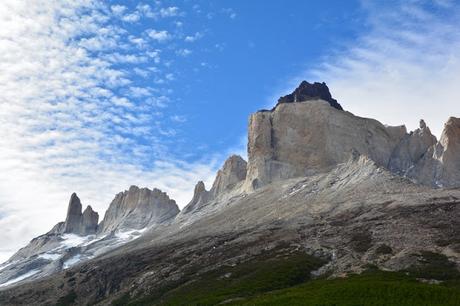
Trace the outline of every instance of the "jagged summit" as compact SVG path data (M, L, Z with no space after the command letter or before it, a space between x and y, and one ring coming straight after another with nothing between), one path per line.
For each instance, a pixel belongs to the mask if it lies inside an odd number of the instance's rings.
M73 193L70 198L67 213L66 219L62 227L62 233L71 233L81 235L83 236L97 233L96 232L99 218L98 213L92 210L91 206L87 206L83 214L82 211L82 205L80 200L76 193Z
M277 105L283 103L302 102L320 99L328 102L333 107L339 110L343 110L342 106L333 98L326 83L323 82L321 83L318 82L310 83L306 81L302 81L298 87L290 94L279 98Z
M231 189L239 182L243 181L246 177L247 167L247 163L241 156L237 155L231 155L225 162L222 168L218 172L215 180L211 189L211 194L215 197Z
M155 188L151 190L147 188L140 188L136 186L131 186L128 190L117 194L107 210L103 220L99 226L98 233L106 233L118 229L142 229L148 226L166 221L173 218L179 213L179 209L175 201L170 199L168 195L160 190Z
M233 190L246 179L247 167L247 163L240 155L231 155L224 163L221 169L217 173L216 178L210 190L206 190L204 182L200 181L195 186L193 198L183 209L182 213L188 213L198 208L202 205L211 201L215 200L221 196L224 196Z

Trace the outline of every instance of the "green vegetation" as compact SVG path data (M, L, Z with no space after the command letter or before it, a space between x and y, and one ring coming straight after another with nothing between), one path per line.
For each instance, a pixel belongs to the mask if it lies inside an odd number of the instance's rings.
M319 305L324 306L341 305L345 306L370 305L396 305L400 306L427 305L459 305L460 301L460 287L458 284L442 285L435 285L418 282L414 278L401 273L383 272L382 271L365 273L360 275L354 275L347 278L330 280L318 280L310 282L297 286L261 295L242 301L237 301L228 305Z
M411 275L417 278L431 279L442 280L447 280L460 279L460 272L456 269L456 265L452 262L444 255L436 253L425 251L420 254L418 259L418 263L407 270Z
M180 282L166 284L152 293L133 298L126 294L112 305L212 305L220 304L235 305L376 305L460 305L460 274L445 256L424 251L419 257L419 264L404 272L383 272L372 266L364 273L343 278L330 280L322 279L310 280L310 272L320 267L324 262L314 257L302 253L288 254L264 254L253 260L233 266L226 266L197 276L193 270ZM447 280L440 284L421 283L416 277Z
M127 296L123 296L118 300L114 302L114 305L150 305L154 304L171 305L213 305L229 299L245 297L249 297L260 293L293 286L304 282L310 280L310 272L322 266L325 262L319 259L303 253L297 253L296 254L284 255L280 254L274 258L264 255L260 256L253 260L233 266L226 266L199 276L191 275L187 278L191 280L182 284L170 284L163 288L158 288L158 291L145 297L127 302Z
M64 306L73 305L77 297L77 294L72 290L66 295L60 298L57 303L56 306Z

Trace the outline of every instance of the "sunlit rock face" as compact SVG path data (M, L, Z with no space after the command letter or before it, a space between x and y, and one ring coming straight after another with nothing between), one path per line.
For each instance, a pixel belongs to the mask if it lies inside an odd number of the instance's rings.
M216 197L234 188L236 184L246 179L247 166L247 162L241 157L237 155L231 155L225 162L222 168L217 172L216 178L210 191L213 197Z
M415 179L416 182L437 187L460 187L460 118L451 117L446 123L439 142L436 143L427 150L421 159L413 168L408 171L408 176Z
M284 179L303 176L320 171L326 171L331 167L348 160L354 155L366 155L380 166L387 166L394 150L406 134L406 127L387 127L376 120L358 117L348 112L339 110L331 106L328 101L318 100L310 100L306 102L286 103L279 104L273 111L259 111L250 116L248 132L248 172L245 184L247 190L255 189L266 184Z
M410 170L422 159L429 149L435 145L437 141L436 137L432 135L424 120L421 120L419 128L412 132L404 136L400 143L395 149L389 162L388 169L393 172L402 175L407 175Z
M211 201L213 201L225 196L239 188L246 178L247 168L247 163L240 155L231 155L224 163L224 164L220 170L219 169L211 189L207 191L203 182L199 181L195 186L194 193L192 200L186 205L182 211L182 214L186 214L198 209L203 205Z
M336 100L331 97L329 90L324 83L309 83L304 81L292 93L279 99L278 104L271 111L263 110L250 115L248 131L248 157L247 174L244 185L244 190L251 191L268 184L285 179L304 176L320 172L326 172L332 167L345 162L355 155L365 155L378 165L386 168L396 174L407 177L418 183L435 187L460 187L460 119L453 117L449 119L439 142L422 119L420 123L420 127L413 132L407 133L405 126L386 126L373 119L361 118L343 110Z
M179 209L175 201L169 198L167 194L158 189L151 190L147 188L140 188L136 186L131 186L128 190L117 194L111 203L98 229L98 233L107 233L114 230L127 229L141 229L156 224L164 222L173 218L179 213Z

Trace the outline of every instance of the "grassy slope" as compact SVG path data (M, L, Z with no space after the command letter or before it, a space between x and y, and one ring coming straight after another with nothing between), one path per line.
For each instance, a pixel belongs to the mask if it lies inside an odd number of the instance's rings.
M197 276L191 272L182 283L168 284L154 292L136 298L126 295L118 300L114 305L215 305L223 302L230 305L460 305L460 277L458 272L445 257L431 253L424 254L420 260L421 265L406 273L383 272L375 270L341 279L327 280L310 280L310 272L325 263L317 258L301 253L287 254L279 253L262 255L254 260L234 266L228 266ZM444 279L445 283L438 285L421 283L415 279L417 277Z
M402 273L378 272L371 272L342 279L326 280L317 280L294 287L260 295L247 300L235 302L229 305L347 305L353 306L364 305L397 305L401 306L408 305L460 305L460 288L458 284L436 285L421 283L417 281L413 278Z

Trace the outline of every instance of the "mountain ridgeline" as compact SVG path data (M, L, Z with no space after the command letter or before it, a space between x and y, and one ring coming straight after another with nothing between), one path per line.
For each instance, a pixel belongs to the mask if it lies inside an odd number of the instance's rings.
M430 258L443 265L456 277L460 259L460 119L452 117L446 123L441 137L438 141L422 119L416 131L408 132L405 126L387 126L373 119L358 117L347 111L334 99L325 83L309 83L304 81L292 93L280 98L274 109L258 111L250 116L248 128L248 160L233 154L222 165L209 191L201 180L197 183L191 201L181 210L167 194L159 190L133 186L115 196L100 223L98 214L89 206L82 212L82 204L75 193L71 196L65 221L59 223L49 232L34 239L0 267L0 290L0 303L11 304L35 300L39 304L56 303L70 295L74 304L100 303L105 306L117 301L143 301L147 298L154 303L168 300L168 291L181 285L196 291L190 281L202 281L209 271L223 271L217 282L240 274L229 268L273 257L290 258L295 255L313 263L306 278L324 275L338 276L361 272L370 265L392 271L415 271ZM13 294L8 288L19 284L23 295ZM224 296L211 301L224 302Z

